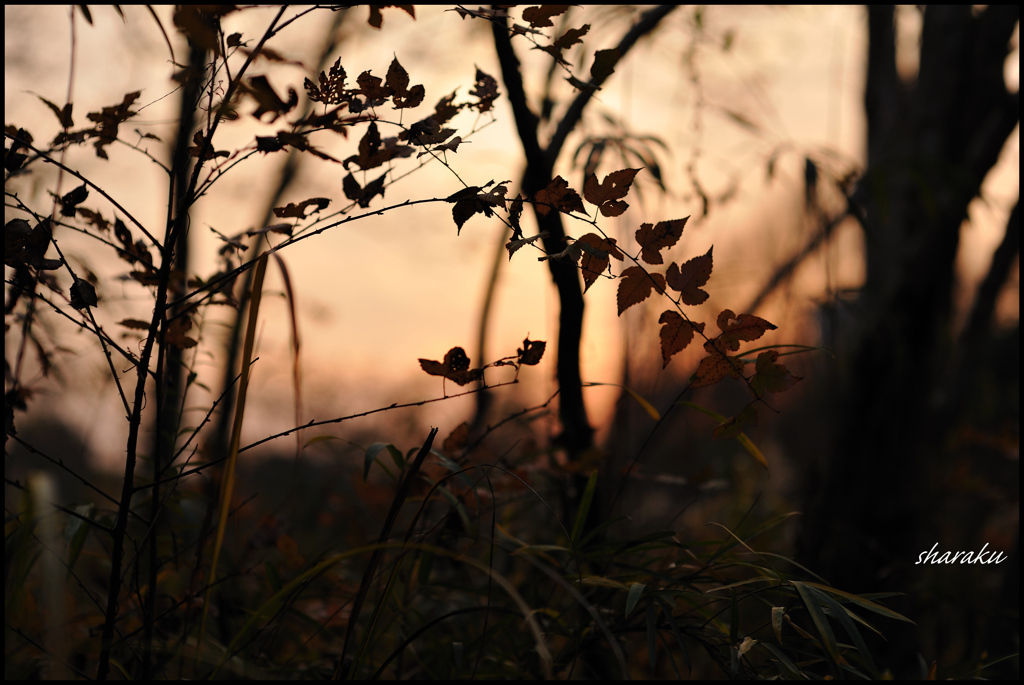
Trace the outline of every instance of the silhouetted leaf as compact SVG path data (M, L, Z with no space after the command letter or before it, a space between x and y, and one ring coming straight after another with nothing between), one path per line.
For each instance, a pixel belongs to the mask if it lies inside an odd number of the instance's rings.
M568 186L567 182L560 176L556 176L546 187L535 194L534 198L537 203L536 211L545 217L552 209L569 213L575 211L585 214L585 209L577 192Z
M190 338L186 334L193 326L193 322L189 316L183 315L172 320L168 325L165 340L166 344L171 344L180 349L187 349L195 346L199 343L194 339Z
M565 13L568 9L570 5L542 5L544 6L532 7L523 10L522 16L523 20L529 23L532 28L551 27L553 24L550 19Z
M568 243L563 250L557 253L548 254L538 258L538 261L543 261L551 259L558 259L570 262L574 264L578 264L584 250L584 244L577 242Z
M597 205L604 216L611 217L620 216L629 205L621 200L628 192L632 182L639 169L624 169L610 173L603 182L599 183L595 174L588 177L584 185L584 198L592 204Z
M395 7L401 9L415 19L415 9L413 5L369 5L370 13L368 19L368 23L372 28L381 29L383 20L381 10L388 7Z
M446 198L448 202L455 202L453 209L453 217L459 233L465 222L475 213L482 213L487 217L493 216L492 207L504 206L507 189L506 184L510 181L506 181L497 185L489 192L483 193L481 188L476 186L465 188Z
M710 295L700 288L707 283L711 274L713 265L712 252L713 248L709 248L706 254L687 261L678 268L674 262L667 269L666 278L668 286L681 292L681 301L688 305L698 305L703 303Z
M70 302L72 307L79 310L89 307L95 307L98 303L96 292L94 286L84 279L77 278L71 287L70 292Z
M350 172L343 180L342 186L345 194L348 199L356 201L360 207L365 208L369 206L371 200L377 195L384 196L384 182L388 172L386 172L363 187L360 186L354 177Z
M519 249L525 245L530 244L546 236L548 232L543 232L528 238L513 239L508 242L505 246L509 253L509 259L511 260L512 255Z
M73 107L72 103L68 103L62 108L58 108L55 104L41 96L36 96L53 111L63 129L71 129L74 125L72 115L72 111Z
M61 215L67 217L75 217L75 207L83 202L89 195L87 187L84 183L65 195L61 199Z
M46 259L45 256L52 238L49 218L45 218L30 230L28 222L22 219L15 219L5 224L5 264L16 268L30 266L40 271L57 269L64 263L58 259Z
M705 324L688 321L675 310L667 310L659 317L659 323L663 325L660 331L661 349L663 360L663 368L665 368L673 356L687 347L693 339L695 330L703 333Z
M704 344L709 355L700 360L690 387L701 387L713 385L727 377L742 378L744 363L740 360L727 354L728 348L716 338Z
M470 362L462 347L454 347L446 353L443 363L426 359L419 359L421 367L426 373L444 377L453 381L461 386L476 380L483 380L483 369L469 369Z
M727 309L721 312L716 323L722 332L718 339L724 348L734 351L738 350L740 341L750 341L758 339L768 330L775 330L776 326L761 318L750 314L742 314L737 317L731 310ZM735 322L731 323L734 318Z
M386 80L386 84L392 93L393 104L396 109L411 108L421 104L425 96L425 91L423 85L415 85L410 89L408 85L410 80L408 74L395 57L389 68Z
M546 341L532 341L527 338L523 342L523 348L517 350L518 358L519 363L525 365L536 365L541 361L546 345Z
M521 216L524 208L524 199L521 193L517 193L516 197L513 201L512 205L509 210L509 220L513 230L513 240L522 239L522 231L520 225Z
M284 207L280 207L274 208L274 214L279 218L298 218L303 219L307 217L306 210L314 206L313 213L319 212L327 207L330 203L330 199L326 198L310 198L298 204L290 203Z
M327 73L323 72L319 73L319 83L315 84L307 77L304 82L304 86L310 101L332 105L338 105L346 100L346 93L345 86L346 74L339 57Z
M584 249L586 253L583 256L581 267L584 281L584 293L593 284L608 267L610 262L609 257L613 257L621 262L624 258L623 253L617 248L615 238L604 238L593 233L588 233L581 237L577 242L592 248L591 250Z
M89 120L97 123L95 130L97 138L94 144L97 156L105 159L109 159L104 148L116 140L120 123L137 114L129 108L141 95L141 91L135 91L124 95L121 103L104 108L99 112L93 112L86 115Z
M202 130L197 130L193 136L194 146L188 148L188 152L190 156L198 158L202 155L204 160L211 160L220 157L229 157L230 153L226 150L216 151L211 143L204 154L203 152L206 139Z
M784 365L776 363L780 353L772 349L760 353L757 358L754 375L750 379L751 386L756 394L761 397L770 392L781 392L787 390L803 378L792 375Z
M298 96L294 88L289 88L289 98L287 102L283 101L276 93L266 77L261 75L248 79L248 83L243 83L246 92L254 98L259 106L251 115L258 120L262 120L262 116L267 113L273 114L268 123L272 123L280 116L292 110L298 104Z
M448 122L462 109L467 106L465 103L454 105L453 102L457 91L453 91L450 95L442 97L435 106L435 111L430 117L440 126Z
M659 222L655 225L645 223L635 232L635 238L638 244L642 249L641 258L649 264L663 264L663 259L659 251L672 247L680 238L689 216L682 219Z
M564 60L561 55L562 51L578 43L582 43L582 38L590 29L590 24L586 24L582 27L569 29L550 46L535 46L534 49L539 49L544 51L551 55L561 64L568 67L569 63Z
M493 108L493 104L499 95L497 82L495 78L482 71L477 66L476 75L476 81L474 87L469 94L474 97L478 98L479 102L469 106L481 113L489 111Z
M448 151L457 152L459 145L464 142L461 136L456 136L446 143L433 148L434 152ZM427 154L421 152L417 157Z
M621 273L617 294L618 316L622 314L628 308L645 300L656 286L663 292L665 285L664 276L658 273L648 273L638 266L632 266Z
M595 51L594 62L590 70L592 80L596 83L601 83L614 73L614 67L617 63L620 57L620 51L616 48L607 49Z
M350 163L356 163L363 171L380 166L386 162L396 158L409 157L415 152L413 147L405 145L398 145L397 138L392 137L382 140L375 122L371 122L366 132L360 141L357 155L351 156L344 161L344 165L347 169Z
M378 107L384 104L391 95L391 90L383 84L382 79L373 75L368 70L361 73L357 78L359 88L355 93L363 96L364 100L360 101L353 98L349 103L350 111L359 112L368 108Z

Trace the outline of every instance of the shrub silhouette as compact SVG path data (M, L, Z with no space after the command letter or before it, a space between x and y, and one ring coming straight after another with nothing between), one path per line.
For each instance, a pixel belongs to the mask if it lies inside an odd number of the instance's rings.
M612 49L596 51L588 78L571 63L568 49L581 43L590 26L553 28L566 6L528 7L510 27L508 10L456 8L462 19L490 22L503 66L502 81L476 67L466 100L454 93L435 100L395 56L383 78L364 70L352 81L340 58L285 95L266 75L249 76L256 60L287 61L269 45L279 32L316 9L278 12L259 38L225 32L221 20L242 10L226 5L176 8L173 29L188 39L189 57L175 74L182 91L182 115L169 162L160 161L126 136L126 125L138 111L142 91L129 92L76 127L73 105L46 102L63 130L45 145L19 124L5 126L8 209L5 237L8 324L19 343L7 346L6 437L57 470L61 458L42 453L18 435L18 426L39 400L22 353L31 345L44 372L60 365L42 325L71 325L95 338L126 416L125 461L119 496L77 474L94 498L83 504L55 502L46 477L7 483L25 494L7 525L7 675L55 675L109 678L111 667L140 678L278 675L485 677L682 674L696 644L730 676L880 675L860 634L868 612L906 621L876 601L803 579L805 570L754 550L754 541L789 517L725 528L714 543L689 543L670 530L622 541L613 535L614 519L592 518L599 476L583 459L593 433L583 408L578 363L582 293L613 279L619 314L655 296L667 300L658 322L663 367L698 337L706 351L683 392L734 378L750 391L750 400L734 417L719 416L712 438L736 438L765 469L769 463L742 430L757 423L757 405L799 381L781 362L778 346L740 350L776 327L760 317L725 309L717 316L717 334L683 308L704 303L713 270L712 252L670 262L688 218L640 224L633 246L620 245L602 229L601 220L622 215L639 167L584 175L581 194L553 170L554 159L587 102L644 33L652 31L671 8L652 10ZM273 515L252 526L233 497L242 452L301 430L509 385L547 352L547 342L526 337L515 353L473 368L463 347L452 347L441 360L419 359L423 372L442 377L442 396L297 425L247 445L240 444L264 278L271 259L288 280L288 248L349 223L420 202L450 204L457 235L469 221L500 220L508 226L508 259L535 253L551 267L562 301L558 348L559 410L566 449L583 487L567 521L559 521L547 499L558 498L512 462L470 464L467 457L480 441L514 419L546 411L556 398L513 414L482 432L459 425L436 447L437 428L409 450L382 441L365 448L361 484L367 500L381 488L368 481L375 465L395 482L382 528L319 548L290 534ZM436 162L453 172L460 147L485 125L505 87L522 95L510 38L521 37L549 55L580 93L545 148L523 129L528 167L514 199L511 181L470 183L447 197L386 197L397 176ZM193 276L186 243L191 208L239 164L295 153L339 164L344 201L336 197L287 197L273 207L274 223L221 238L216 272ZM72 161L86 145L102 160L114 144L125 144L166 170L169 202L162 233L148 228ZM230 382L194 428L182 416L199 352L211 351L202 324L213 306L236 308L242 337L237 364L226 361ZM128 276L148 297L143 318L123 318L116 326L143 334L137 350L120 344L101 321L111 286L69 256L64 245L93 240L130 268ZM81 184L49 203L19 196L22 180L47 163ZM280 131L235 149L219 149L217 132L244 115L282 125ZM340 160L309 140L327 130L353 142L351 155ZM232 520L256 531L226 555ZM226 443L206 438L216 411L230 427ZM541 231L526 237L520 222L526 204L534 208ZM514 378L488 385L485 369L511 365ZM371 6L367 23L378 29L395 11ZM478 114L476 127L458 129L455 118L462 111ZM628 391L659 424L666 418L639 394ZM448 395L447 381L476 387ZM403 109L427 114L406 126ZM574 239L562 224L586 226ZM148 420L155 441L141 445ZM291 285L292 333L298 339ZM395 6L415 19L412 6Z

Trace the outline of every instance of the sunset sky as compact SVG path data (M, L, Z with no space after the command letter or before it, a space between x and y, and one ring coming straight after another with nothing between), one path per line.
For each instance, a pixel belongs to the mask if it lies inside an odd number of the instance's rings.
M669 192L661 195L648 170L639 173L624 216L601 220L603 230L633 251L633 232L643 223L693 216L668 259L681 262L714 248L715 269L707 288L712 298L691 316L711 325L720 309L745 307L778 265L803 244L813 228L803 215L805 155L827 173L845 174L863 161L864 120L861 105L866 47L865 9L846 7L710 7L704 11L694 59L697 81L684 62L696 34L694 10L679 9L633 52L592 102L582 128L593 135L611 132L601 113L611 113L637 134L658 136L669 149L657 151ZM457 235L449 203L400 208L328 231L280 253L289 268L301 322L305 421L440 396L441 380L421 372L417 358L441 359L450 347L463 346L476 366L479 311L494 254L510 233L498 220L475 215ZM128 92L140 90L139 115L120 126L123 140L140 140L133 130L161 136L142 145L165 162L178 103L168 49L154 19L140 6L124 6L124 21L111 7L94 6L92 27L75 15L72 97L76 129L87 125L86 114L116 103ZM367 26L364 6L350 11L330 63L340 56L351 82L365 69L382 78L395 58L426 91L424 104L403 116L406 125L427 115L439 99L458 88L458 101L469 100L476 67L501 80L488 25L437 6L421 6L413 19L396 8L385 9L382 30ZM28 128L38 143L51 140L61 127L38 95L60 106L67 100L72 45L68 7L5 5L5 124ZM543 363L523 369L516 391L524 404L544 401L554 390L557 299L540 252L527 247L503 263L484 362L514 354L525 336L549 342ZM615 282L602 279L587 292L583 355L584 381L619 383L626 346L634 376L681 380L692 373L698 349L677 356L662 373L656 319L664 304L651 302L616 317ZM507 181L514 198L524 165L508 101L500 97L490 124L447 157L452 171L434 162L388 188L369 210L417 198L446 197L463 187L453 170L469 185ZM220 180L192 214L193 273L208 276L216 269L217 231L229 236L258 226L284 154L255 155ZM811 259L757 313L780 326L765 342L815 343L806 324L817 297L859 285L859 231L845 225L828 248ZM270 264L245 442L292 426L288 310L278 269ZM68 385L47 384L56 410L99 444L122 445L125 424L94 341L57 327L58 340L72 350ZM109 161L97 160L90 145L69 149L67 163L105 188L156 235L163 235L167 179L150 159L124 145L112 145ZM960 263L968 286L957 300L968 303L998 241L1019 185L1019 132L1014 134L963 235ZM99 319L110 332L124 318L148 319L149 294L136 284L111 279L127 272L127 265L78 235L57 231L62 248L101 276ZM281 97L311 76L332 15L318 10L288 26L267 44L294 64L254 63L247 75L266 75ZM593 51L613 46L637 15L632 8L577 7L570 25L592 24L584 48L566 51L574 74L587 75ZM325 196L333 201L325 214L345 206L341 166L307 156L285 203ZM241 105L242 118L219 128L214 146L231 151L284 128L284 120L256 122L251 98ZM527 89L537 104L552 58L516 38ZM473 412L473 397L427 405L419 419L448 431ZM277 9L260 8L226 16L224 28L254 45ZM329 132L311 137L312 143L339 160L354 154L365 123L346 139ZM40 208L57 175L49 167L17 182L24 199ZM617 389L587 389L592 424L606 428ZM714 205L704 220L686 170L695 158L698 181L714 199L735 184L733 198ZM203 380L219 386L220 346L207 345L195 364ZM569 141L555 170L581 190L581 167L572 167L572 154L584 138L578 131ZM173 31L170 7L155 7L181 61L187 53L183 37ZM460 136L491 118L464 111L453 122ZM558 76L556 117L575 94L571 86ZM916 12L906 9L900 37L912 44ZM1013 297L1000 302L1003 319L1019 316L1015 281ZM112 218L111 207L93 193L83 205ZM212 319L203 329L204 342L219 340L223 329ZM598 169L599 178L626 165L609 156ZM1015 88L1019 77L1015 52L1006 75ZM510 377L510 369L487 370L491 383ZM395 162L396 176L416 165L413 157ZM566 232L578 238L589 227L566 222ZM765 168L774 154L778 160L770 183ZM380 119L391 122L399 113L385 106ZM209 398L198 394L188 406L208 406ZM397 129L381 122L381 136L397 135ZM65 176L60 193L79 185ZM527 211L525 235L536 233ZM901 67L912 73L916 66L904 57Z

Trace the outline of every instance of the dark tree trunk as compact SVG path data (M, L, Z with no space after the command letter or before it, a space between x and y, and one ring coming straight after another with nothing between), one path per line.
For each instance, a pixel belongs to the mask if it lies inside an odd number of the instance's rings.
M969 7L927 7L924 11L918 79L904 84L897 75L893 7L868 8L869 52L865 104L868 125L867 168L853 199L865 233L866 276L855 330L847 337L834 392L838 400L839 427L829 463L825 465L820 488L809 504L797 558L835 586L853 592L896 590L911 592L918 552L931 546L930 515L938 505L939 465L948 430L960 407L951 392L958 384L957 364L970 362L959 348L971 341L953 338L952 299L956 282L955 260L967 209L1019 120L1019 96L1007 92L1003 76L1004 62L1020 9L1015 6L991 6L977 13ZM988 337L992 308L979 300L994 297L1009 271L1007 267L992 292L980 294L971 328ZM909 632L903 640L890 641L891 653L916 660L916 633ZM1017 234L1013 219L1006 235Z

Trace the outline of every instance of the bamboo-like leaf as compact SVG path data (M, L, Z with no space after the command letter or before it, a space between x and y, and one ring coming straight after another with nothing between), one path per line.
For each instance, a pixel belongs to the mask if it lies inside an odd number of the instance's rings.
M803 581L804 585L810 586L838 596L848 600L868 610L886 617L906 622L915 625L917 624L908 618L898 613L871 601L850 593L839 590L825 585L807 581Z
M735 438L753 458L762 466L767 470L770 470L766 459L763 454L744 433L741 433ZM676 406L685 406L696 410L715 419L721 423L725 423L728 419L720 414L695 403L686 401L676 402Z
M647 638L649 657L649 663L652 674L656 672L657 640L656 609L654 603L649 600L646 603L646 618Z
M364 463L363 480L366 482L371 465L377 460L377 456L381 451L386 450L390 453L393 460L396 464L400 464L402 460L401 452L393 445L385 443L374 443L367 448L364 457ZM377 461L381 468L394 480L395 476L382 462Z
M637 392L626 386L613 383L598 383L586 383L585 386L612 386L619 387L626 391L644 410L650 417L656 421L661 420L661 415L654 406Z
M842 626L855 645L868 668L871 678L876 680L880 679L880 674L874 664L869 651L860 633L850 616L850 612L826 592L813 587L808 586L808 590L821 602L830 609L832 613Z
M200 646L205 643L203 638L212 594L216 581L216 574L219 557L223 544L234 485L242 422L244 417L246 396L249 385L251 363L263 286L267 263L266 251L257 263L252 288L248 319L241 360L242 366L235 409L235 415L227 461L225 465L221 487L219 507L220 511L210 569L208 589L204 598L199 634L196 643L196 656L198 660ZM225 653L225 659L230 652Z
M633 583L630 588L627 597L625 608L625 616L627 619L634 609L642 595L646 585L641 583Z
M596 469L590 476L582 496L571 534L573 542L578 543L583 532L585 524L593 499L596 488L598 473Z
M783 617L785 613L785 607L772 607L771 614L771 619L773 631L777 641L781 646L783 642L782 635L782 629Z
M840 674L838 664L840 657L836 640L830 624L811 588L798 581L792 581L791 584L795 587L817 630L821 644L829 658L829 664L833 677L839 678Z

